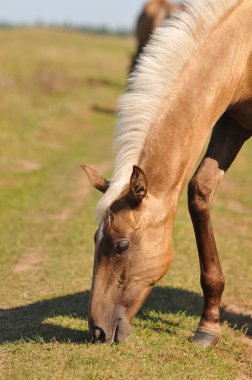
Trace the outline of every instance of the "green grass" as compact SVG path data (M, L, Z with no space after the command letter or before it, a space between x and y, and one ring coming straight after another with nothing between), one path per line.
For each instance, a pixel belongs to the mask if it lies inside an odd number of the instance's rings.
M105 346L91 344L87 331L87 305L92 273L93 251L93 234L95 230L95 206L99 196L89 185L79 166L83 162L95 165L105 176L110 174L113 157L111 148L115 119L113 114L118 96L123 92L133 41L129 38L95 36L71 31L28 29L0 30L0 145L0 216L0 379L168 379L248 379L252 377L251 349L252 279L251 235L252 177L251 142L247 143L221 185L215 200L213 218L226 284L222 307L223 339L215 349L207 351L188 342L197 325L202 306L202 297L199 282L199 268L192 227L187 210L185 192L181 197L174 230L175 258L170 270L153 292L135 320L133 332L127 341L120 345Z

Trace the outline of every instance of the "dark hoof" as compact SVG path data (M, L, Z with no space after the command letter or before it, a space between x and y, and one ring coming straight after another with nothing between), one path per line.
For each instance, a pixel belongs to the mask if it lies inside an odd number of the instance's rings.
M194 335L190 340L191 342L196 343L200 345L205 348L208 348L216 346L221 337L221 333L201 327L198 327Z

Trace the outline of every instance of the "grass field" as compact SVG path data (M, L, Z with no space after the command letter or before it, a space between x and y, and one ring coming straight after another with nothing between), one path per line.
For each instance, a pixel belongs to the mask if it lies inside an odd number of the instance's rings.
M215 349L205 350L188 342L197 325L202 305L202 297L199 282L199 268L192 227L188 216L185 192L181 198L174 231L175 258L170 270L153 292L135 320L133 332L124 344L108 346L91 344L87 329L87 304L92 273L93 251L93 234L95 230L95 208L99 195L91 189L80 167L83 162L93 165L105 176L109 176L112 167L113 155L111 148L115 119L114 114L117 98L124 88L129 60L133 47L133 40L129 38L95 36L71 31L28 29L0 30L0 173L0 379L190 379L252 379L252 234L252 191L252 141L248 142L220 186L213 209L213 218L226 284L222 305L223 339Z

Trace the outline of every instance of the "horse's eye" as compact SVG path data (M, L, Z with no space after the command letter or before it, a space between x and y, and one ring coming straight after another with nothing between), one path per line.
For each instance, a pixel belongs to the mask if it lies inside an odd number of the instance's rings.
M116 242L115 249L115 253L117 254L121 254L127 251L129 247L129 241L126 239L121 239Z

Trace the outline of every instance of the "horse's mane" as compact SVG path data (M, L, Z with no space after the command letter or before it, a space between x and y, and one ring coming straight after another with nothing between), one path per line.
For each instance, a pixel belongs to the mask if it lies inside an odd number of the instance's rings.
M117 130L117 136L114 143L117 151L110 187L98 203L98 216L102 215L119 196L129 183L133 165L137 165L150 128L158 117L163 104L171 96L174 85L188 60L199 47L205 35L211 31L225 14L236 4L241 0L189 0L182 12L176 12L172 18L165 21L162 26L156 29L139 60L137 67L129 79L129 83L126 93L119 99Z

